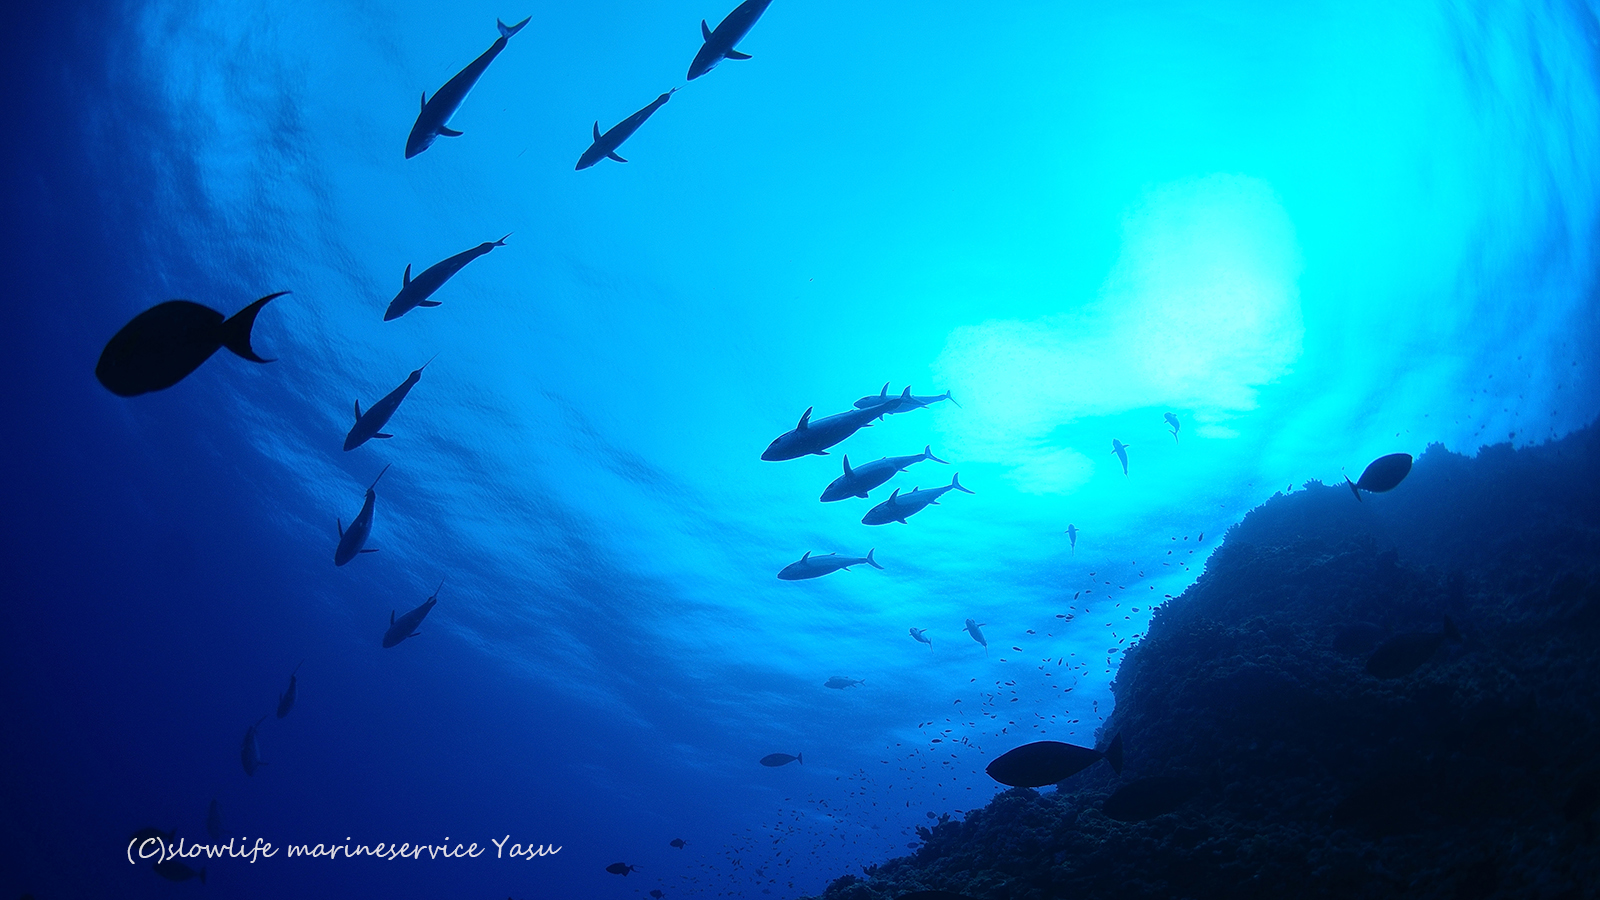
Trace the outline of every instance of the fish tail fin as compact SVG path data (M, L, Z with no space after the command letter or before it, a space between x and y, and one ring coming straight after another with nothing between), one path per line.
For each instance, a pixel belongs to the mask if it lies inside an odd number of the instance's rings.
M1444 634L1447 639L1457 643L1461 643L1463 638L1460 632L1448 615L1444 619Z
M951 392L947 390L944 395L944 399L947 400L958 408L962 408L960 403L953 399Z
M531 15L520 22L510 26L507 25L497 18L497 26L500 33L504 38L509 38L526 26L531 19Z
M796 754L796 760L802 764L803 764L803 754Z
M1123 749L1120 732L1113 739L1110 745L1104 753L1104 757L1111 766L1116 774L1120 775L1123 768Z
M205 884L207 879L206 873L206 869L204 866L199 872L199 878L202 884Z
M945 464L948 464L948 461L939 458L931 452L931 444L925 446L924 455L923 453L924 458Z
M956 473L953 477L951 487L963 492L971 494L976 493L966 488L959 483L959 473Z
M506 241L511 235L513 233L508 233L497 241L493 242L493 246L504 246Z
M257 316L266 303L289 292L285 291L268 295L255 301L233 316L224 321L221 326L221 343L238 356L254 362L266 363L274 360L258 357L251 346L251 332Z
M866 557L867 563L875 568L882 570L885 568L876 562L873 556L876 548L871 548Z
M1356 499L1360 502L1361 498L1358 490L1355 484L1349 480L1348 476L1344 476L1346 481Z

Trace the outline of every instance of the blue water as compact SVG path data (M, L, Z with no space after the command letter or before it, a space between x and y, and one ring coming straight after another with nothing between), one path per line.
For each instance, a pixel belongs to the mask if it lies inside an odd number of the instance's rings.
M714 26L730 8L683 1L546 6L128 1L5 11L7 292L4 335L6 536L0 895L166 897L193 892L125 860L128 835L146 825L201 841L214 797L230 838L289 843L478 842L479 859L210 861L206 889L232 896L798 896L904 850L928 815L979 807L1000 788L982 770L998 752L1040 736L1090 745L1109 710L1118 654L1143 631L1152 606L1190 584L1228 526L1273 493L1356 474L1378 454L1558 438L1597 411L1595 256L1600 195L1600 26L1586 3L1025 3L994 7L776 2L739 47L751 55L685 84L702 17ZM264 367L221 353L171 390L124 400L94 381L99 350L137 312L177 296L229 313L280 289L254 330ZM867 427L827 455L771 464L758 455L805 411L838 413L885 383L955 398ZM452 119L459 131L411 161L401 154L419 102L494 41L494 20L531 16ZM510 231L507 245L473 263L433 297L445 305L381 321L407 263L415 270ZM924 461L863 501L817 502L842 465L928 446L950 466ZM437 353L382 440L341 453L354 399L368 405ZM572 171L588 140L673 86L683 88L609 162ZM858 523L891 489L945 485L956 471L965 487L901 526ZM384 464L370 554L335 569L336 532ZM244 774L238 745L302 660L298 706L260 726L262 770ZM794 584L773 576L805 552L865 555L881 563ZM420 637L382 649L389 613L419 605L444 580ZM562 849L536 860L492 859L503 837ZM969 616L986 625L988 654L960 628ZM805 763L760 767L771 752L803 753ZM1127 477L1110 451L1113 437L1130 445Z

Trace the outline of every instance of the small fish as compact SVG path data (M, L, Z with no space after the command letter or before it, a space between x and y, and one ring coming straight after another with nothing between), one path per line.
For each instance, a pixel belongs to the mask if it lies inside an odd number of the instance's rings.
M391 612L391 623L384 636L382 646L387 649L396 646L407 638L419 636L420 632L416 630L427 615L437 603L437 592L442 589L443 579L439 586L425 602L397 619L394 611Z
M102 385L118 396L131 397L169 388L197 369L222 347L247 360L263 364L274 361L257 356L251 345L251 332L257 316L266 303L290 292L278 292L258 299L231 317L189 300L169 300L140 313L110 339L96 364L95 375Z
M206 881L206 871L203 867L198 872L180 861L173 859L168 859L154 864L153 868L156 873L169 881L178 882L186 881L198 876L203 885Z
M766 756L760 760L760 764L767 767L780 767L786 765L791 762L801 762L803 765L803 759L801 754L791 755L780 753L774 753Z
M857 685L864 684L864 680L856 680L841 676L832 676L823 686L834 689L843 689Z
M905 470L912 464L927 459L944 464L948 463L932 454L930 445L920 454L896 457L887 457L852 468L847 455L843 457L843 474L828 485L821 496L821 502L831 502L853 497L866 498L871 490L887 482L896 474Z
M391 321L418 307L433 308L443 304L429 299L447 281L474 260L492 251L495 247L504 246L509 233L497 241L480 243L477 247L456 254L427 268L413 280L411 273L411 265L407 265L403 275L402 289L392 300L384 314L384 321Z
M901 397L893 397L888 394L889 382L885 384L879 395L868 395L857 400L854 405L858 409L878 408L883 414L896 414L947 400L959 408L960 404L954 401L950 391L940 395L920 396L911 397L917 403L913 405L904 404Z
M774 439L762 454L761 459L767 461L782 461L800 458L807 455L827 455L826 450L849 437L861 428L870 426L871 422L886 413L877 408L855 409L813 421L810 417L815 407L809 407L800 418L796 427ZM902 404L923 405L912 397L909 385L899 399Z
M617 862L605 867L608 873L625 876L639 867L631 866L621 862Z
M593 143L581 154L574 170L581 170L594 166L602 159L609 158L620 163L628 162L615 152L621 144L634 134L655 111L668 102L676 87L656 97L654 101L637 111L602 134L595 120L593 127Z
M969 617L965 622L964 628L972 637L977 642L983 646L987 656L987 642L980 630L983 624L974 622L976 621Z
M1123 469L1125 477L1128 475L1128 461L1126 451L1130 445L1123 444L1120 440L1113 439L1113 448L1112 452L1118 457Z
M1183 776L1151 776L1124 784L1111 794L1103 804L1102 810L1107 817L1124 822L1143 821L1174 811L1200 792L1200 784L1196 780Z
M652 889L648 894L655 900L661 900L665 895L658 889Z
M675 838L670 842L670 846L679 849L683 849L686 845L687 842L680 838Z
M976 493L959 484L959 473L955 473L951 485L925 491L914 488L911 493L901 496L897 488L890 497L867 512L861 523L868 525L879 525L894 522L905 524L908 517L931 505L938 505L938 498L953 489L970 494Z
M770 4L772 0L746 0L728 14L713 31L703 19L701 25L703 44L695 56L688 71L687 79L691 81L706 74L724 59L739 60L751 59L750 55L737 51L734 46L746 36Z
M354 559L358 554L377 552L376 548L367 550L364 546L371 532L375 502L375 486L392 464L385 466L366 491L363 505L348 530L344 528L341 521L336 518L336 526L339 536L334 558L335 566L342 566Z
M1375 493L1382 493L1391 490L1400 484L1410 472L1414 461L1410 454L1396 453L1381 457L1371 463L1356 482L1350 482L1347 475L1345 479L1356 499L1360 500L1360 489Z
M1379 645L1368 660L1365 671L1378 678L1389 679L1405 677L1429 661L1446 641L1460 643L1463 639L1452 620L1445 616L1443 630L1438 632L1413 632L1400 634L1390 638Z
M266 717L265 714L253 725L248 728L241 745L241 763L247 775L253 776L259 767L267 763L261 759L257 737L257 728Z
M1164 414L1164 419L1170 427L1170 432L1173 436L1176 444L1178 441L1178 434L1181 427L1178 419L1174 413L1169 412Z
M220 842L223 831L223 827L218 800L214 797L209 806L206 821L206 828L208 834L214 842Z
M1058 783L1103 759L1109 763L1117 774L1121 774L1123 758L1121 738L1119 733L1104 752L1056 741L1037 741L1014 748L991 762L986 768L986 773L999 783L1014 787L1034 788Z
M876 563L873 557L874 547L865 557L857 558L839 556L836 552L813 557L810 551L806 552L801 559L783 568L776 576L781 580L802 580L820 577L839 570L848 570L851 566L864 563L881 570L885 567Z
M1069 526L1065 533L1069 534L1069 546L1070 552L1075 553L1075 547L1078 530L1075 525L1069 524Z
M408 136L405 151L405 158L409 160L429 148L438 136L460 137L462 132L449 128L448 123L468 94L490 64L507 45L509 38L526 26L531 17L509 27L497 18L497 25L500 35L484 53L446 82L431 99L423 92L419 114Z
M394 389L363 413L358 399L354 405L356 421L348 433L344 443L344 451L353 450L373 438L388 439L394 435L381 431L411 390L420 380L421 374L432 359L410 374L401 385Z
M910 627L910 636L917 641L926 644L932 649L931 639L925 635L926 629L921 629L914 627Z
M287 716L294 706L297 699L297 673L299 666L304 663L303 659L292 672L287 689L281 694L276 713L277 718L281 719Z

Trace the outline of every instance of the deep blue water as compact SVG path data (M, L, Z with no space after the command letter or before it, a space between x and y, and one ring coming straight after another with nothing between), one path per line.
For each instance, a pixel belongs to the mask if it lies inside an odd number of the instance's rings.
M774 5L739 46L752 55L685 84L702 17L714 26L729 9L683 2L533 7L225 2L10 7L3 14L8 312L4 333L7 605L0 893L161 898L195 891L125 861L127 835L146 825L200 840L213 797L230 837L286 843L492 841L560 845L545 859L212 861L205 889L237 897L330 896L797 896L903 849L926 815L976 808L999 788L982 770L996 753L1039 735L1089 745L1109 709L1117 659L1159 601L1190 584L1226 527L1278 490L1358 472L1380 453L1546 441L1590 421L1597 409L1595 256L1600 177L1600 27L1586 3L1269 3ZM266 367L221 353L173 389L125 400L94 381L101 347L140 310L179 296L227 313L280 289L254 330ZM763 463L759 453L807 409L836 414L886 383L956 399L885 419L822 456ZM494 41L494 21L531 15L452 120L462 132L408 161L401 152L418 103ZM439 291L443 306L381 321L408 263L415 270L510 231L510 238ZM923 461L865 500L817 502L841 466L927 447L951 465ZM437 353L382 441L342 453L353 399L368 405ZM572 171L597 119L605 130L670 87L682 88L620 151L631 162ZM956 471L965 487L901 526L858 523L891 489L945 485ZM370 554L335 569L336 530L385 464ZM301 662L298 706L261 726L262 770L242 771L239 742ZM773 576L805 552L865 555L883 564L792 584ZM444 580L421 637L382 649L389 613L420 604ZM968 616L986 624L988 654L960 629ZM758 766L771 752L804 753L804 764ZM1109 451L1113 437L1131 445L1127 477Z

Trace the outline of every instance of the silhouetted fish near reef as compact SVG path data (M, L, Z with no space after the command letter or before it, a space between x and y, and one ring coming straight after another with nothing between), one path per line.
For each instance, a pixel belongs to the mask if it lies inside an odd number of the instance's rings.
M1152 776L1130 782L1118 788L1103 804L1102 810L1110 819L1126 822L1142 821L1174 811L1200 792L1200 783L1194 779L1186 776Z
M1123 758L1121 738L1118 734L1104 752L1056 741L1037 741L1014 748L991 762L986 769L987 774L999 783L1014 787L1034 788L1057 783L1104 759L1120 775Z
M627 876L631 871L637 870L637 866L631 866L621 862L610 864L606 867L606 871L612 874Z
M409 263L404 271L402 288L385 311L384 322L396 319L418 306L429 308L441 306L441 302L428 299L447 281L472 261L492 251L495 247L504 246L509 233L498 241L481 243L476 247L454 255L429 267L413 279Z
M1462 637L1450 618L1445 617L1443 630L1439 632L1413 632L1396 635L1379 645L1367 662L1366 672L1380 678L1399 678L1410 674L1434 657L1445 641L1461 642Z
M1403 481L1412 468L1413 458L1407 453L1396 453L1381 457L1370 464L1356 482L1351 482L1346 475L1346 482L1359 502L1361 490L1377 493L1386 492L1393 489Z
M443 580L435 592L423 604L396 619L395 611L391 610L391 623L384 636L382 643L383 648L392 648L410 637L419 636L418 627L437 602L437 593L442 588Z
M761 765L769 767L780 767L786 765L791 762L801 762L803 765L803 759L801 754L791 755L779 753L774 753L763 757L760 761Z
M170 859L154 864L153 868L155 872L168 880L175 882L181 882L189 880L198 876L203 885L206 881L206 871L203 867L198 872L180 861L174 859Z
M1371 653L1382 639L1384 631L1379 626L1369 623L1357 623L1341 629L1336 635L1332 645L1336 652L1349 656L1357 656Z
M688 71L687 78L691 81L707 73L724 59L739 60L751 59L750 55L737 51L734 46L745 37L770 4L771 0L746 0L728 14L714 30L710 28L706 20L702 20L703 45L697 52Z
M1126 451L1130 446L1123 443L1119 440L1113 439L1113 454L1117 456L1121 464L1125 476L1128 476L1128 461Z
M438 136L460 136L462 132L449 128L448 123L468 94L490 64L507 45L509 38L525 27L530 19L526 19L509 27L497 18L497 27L501 36L495 40L487 50L443 85L430 100L423 91L419 114L408 136L404 157L410 159L426 150Z
M669 101L676 88L657 96L654 101L634 113L604 133L600 132L597 120L593 126L593 143L581 154L574 170L582 170L596 165L601 159L608 158L620 163L629 162L616 153L617 148L637 131L654 112Z
M251 332L257 316L266 303L290 292L278 292L258 299L231 317L189 300L169 300L140 313L110 339L99 359L94 373L101 384L117 396L130 397L171 387L194 371L223 346L246 360L261 363L274 361L257 356L251 345Z

